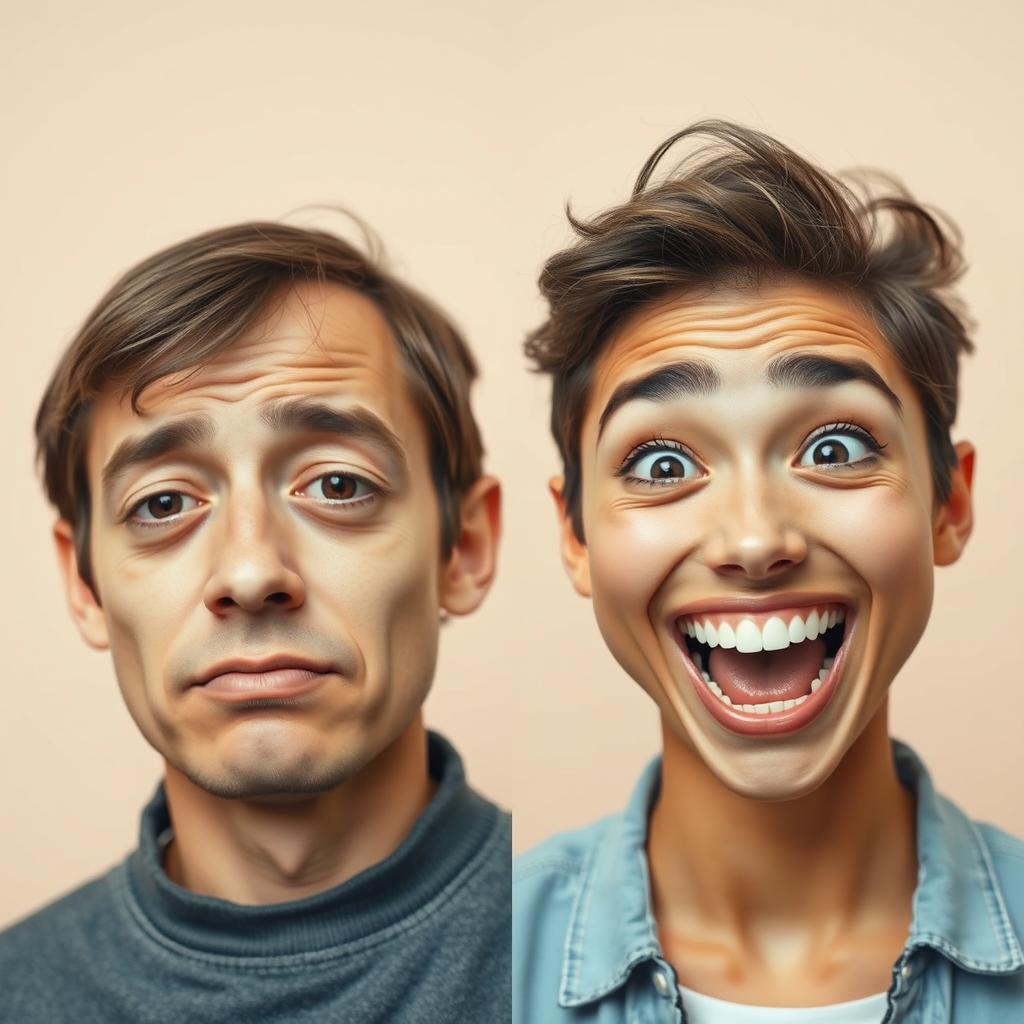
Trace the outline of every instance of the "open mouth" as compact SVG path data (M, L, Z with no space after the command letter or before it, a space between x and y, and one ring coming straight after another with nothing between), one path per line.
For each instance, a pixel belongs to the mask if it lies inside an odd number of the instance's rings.
M682 615L675 619L678 641L701 699L718 721L734 731L759 734L791 731L805 726L823 710L841 678L853 615L844 603L832 602L756 613L730 613L702 612Z

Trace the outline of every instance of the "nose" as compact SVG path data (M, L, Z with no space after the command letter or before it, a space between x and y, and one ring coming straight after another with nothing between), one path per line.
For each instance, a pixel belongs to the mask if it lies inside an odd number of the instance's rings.
M305 588L302 576L289 566L283 527L273 521L273 515L259 497L253 496L248 502L239 501L234 509L226 509L219 533L213 540L215 547L215 561L203 595L206 606L217 615L229 614L235 609L258 613L273 607L292 609L302 606L305 599Z
M716 509L717 519L705 546L704 559L709 568L721 575L733 578L745 577L751 580L767 580L783 574L802 563L807 558L808 546L805 534L796 523L786 496L778 492L761 472L747 474L724 494L721 507Z

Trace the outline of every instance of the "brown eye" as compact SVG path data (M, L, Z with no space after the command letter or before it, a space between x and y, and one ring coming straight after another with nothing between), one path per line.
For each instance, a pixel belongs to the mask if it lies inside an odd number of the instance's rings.
M622 475L634 481L663 484L667 485L695 478L701 475L700 468L692 457L673 447L659 444L653 450L649 449L629 463Z
M871 435L859 428L848 425L842 428L831 428L826 435L813 438L804 450L798 463L802 466L854 466L871 463L883 446L878 444Z
M335 472L324 474L312 481L308 488L311 495L324 501L341 503L353 502L371 495L374 490L370 484L362 478L352 474Z
M357 483L354 477L341 474L327 474L323 478L322 492L325 498L336 500L347 500L353 498L357 491Z
M183 509L182 495L172 492L154 496L147 500L146 505L147 510L156 518L163 518L179 514Z
M820 465L827 464L845 463L850 461L850 453L846 446L841 441L829 440L815 446L813 450L813 462Z
M658 479L681 478L685 477L685 468L680 460L674 457L663 457L654 462L650 469L650 475L652 479Z
M142 499L131 511L128 518L134 522L148 525L176 518L183 513L198 507L199 503L196 499L178 492L161 492ZM188 506L186 502L193 502L192 506Z

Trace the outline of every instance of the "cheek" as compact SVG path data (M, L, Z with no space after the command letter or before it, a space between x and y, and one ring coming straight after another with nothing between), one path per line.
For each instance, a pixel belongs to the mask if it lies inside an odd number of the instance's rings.
M869 640L876 650L883 648L891 651L894 659L893 672L908 657L922 635L930 613L933 595L933 558L930 514L921 495L879 488L857 494L857 499L835 507L827 528L834 547L862 579L868 590L874 627Z
M598 626L613 655L626 671L647 688L664 672L663 653L658 637L663 624L652 620L652 602L665 581L692 549L696 541L697 527L673 502L659 507L604 509L596 512L587 525L588 546L593 605Z
M173 639L180 633L192 607L197 599L197 591L192 585L193 573L178 559L158 564L127 556L108 567L98 567L98 580L110 634L112 655L121 681L128 682L127 671L138 672L144 669L155 678L159 677ZM104 575L112 576L112 585L105 586Z
M329 546L322 552L319 592L323 602L332 609L332 616L359 650L365 674L381 701L400 700L404 691L421 689L420 676L430 680L436 660L438 632L438 600L439 542L428 524L420 528L401 527L364 538L364 544Z

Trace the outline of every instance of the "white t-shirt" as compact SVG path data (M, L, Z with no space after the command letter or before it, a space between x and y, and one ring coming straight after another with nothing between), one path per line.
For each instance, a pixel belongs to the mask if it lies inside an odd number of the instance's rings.
M886 992L850 1001L814 1007L766 1007L728 1002L679 986L689 1024L880 1024L887 1009Z

